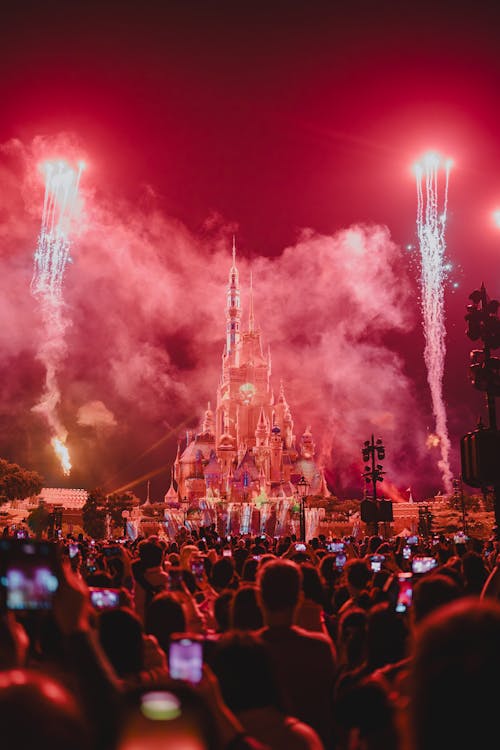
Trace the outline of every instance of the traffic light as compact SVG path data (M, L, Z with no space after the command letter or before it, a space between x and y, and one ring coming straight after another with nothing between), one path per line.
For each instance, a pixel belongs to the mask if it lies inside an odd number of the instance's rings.
M468 485L474 487L481 487L491 485L497 485L500 481L500 431L480 427L475 430L466 434L461 440L461 461L463 481Z

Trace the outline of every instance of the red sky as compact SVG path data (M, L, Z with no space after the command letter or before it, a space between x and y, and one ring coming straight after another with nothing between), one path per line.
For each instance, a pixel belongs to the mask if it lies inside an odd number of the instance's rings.
M389 363L393 351L401 358L402 412L387 432L371 412L393 389L376 385L384 370L371 360L365 380L357 369L354 403L334 410L336 442L330 461L335 490L357 493L355 445L377 428L388 444L388 471L397 487L415 486L422 495L440 489L434 455L422 455L420 437L433 426L422 351L416 258L403 249L415 240L416 199L411 163L431 146L454 158L447 241L458 290L446 294L448 356L444 388L456 470L458 437L473 427L484 402L467 382L468 343L463 318L468 294L484 280L492 297L500 295L497 258L500 236L491 225L490 212L500 204L498 120L499 61L497 49L498 12L485 2L469 6L361 2L341 5L329 2L219 3L207 2L129 3L34 3L3 11L0 44L0 144L18 139L31 160L33 138L55 139L69 132L90 163L84 178L95 243L83 238L65 282L74 327L68 337L70 363L61 374L62 406L79 464L68 484L90 487L116 476L117 485L170 462L175 439L130 466L131 462L173 426L197 412L199 399L213 398L222 343L226 240L236 231L244 272L246 259L262 273L261 296L273 295L273 284L316 297L313 314L320 317L336 294L346 290L347 307L356 299L361 320L375 305L362 302L347 279L349 272L366 294L378 297L377 313L401 300L408 320L403 331L394 314L382 314L380 356ZM39 194L26 195L26 165L3 153L1 186L5 196L0 208L4 298L14 293L0 363L4 383L0 403L2 455L40 469L51 486L63 483L46 448L46 432L28 413L40 391L41 373L34 360L35 339L31 333L36 313L23 284L29 285ZM379 271L366 260L349 271L335 252L324 263L339 262L339 287L334 272L322 288L304 288L297 256L305 264L320 245L304 245L303 229L312 229L312 236L331 237L354 224L385 226L400 252L393 257L395 272L380 285L366 276ZM292 398L306 351L315 365L325 361L324 337L345 341L335 324L312 332L323 344L309 342L303 309L278 318L266 298L260 302L275 322L260 321L264 334L289 338L289 348L276 354L291 382L290 400L298 435L310 420L298 410L321 411L310 399L295 409ZM168 326L158 278L167 286L201 273L204 263L208 272L213 263L213 287L203 289L203 277L194 279L189 311L182 311L182 293ZM76 426L79 407L91 401L104 401L120 428L100 439ZM131 352L148 343L147 366L155 383L131 408ZM113 248L130 241L119 280L98 243L104 243L107 225ZM119 336L123 393L116 376L117 366L108 345L119 317L127 323ZM173 249L181 243L193 265L169 276ZM329 372L320 389L321 398L347 398ZM142 256L139 238L151 229L151 256ZM86 340L86 325L94 330L94 374ZM346 450L339 437L341 412L349 424ZM364 327L354 346L364 345L378 334ZM402 411L413 399L418 406L403 424ZM153 314L135 295L153 296ZM318 416L315 434L319 443L326 420ZM142 266L142 286L127 283ZM153 487L161 495L167 481L161 474ZM346 378L355 364L346 352ZM201 369L210 352L214 359L207 372ZM338 325L343 312L332 303ZM407 445L405 435L414 428L416 435Z

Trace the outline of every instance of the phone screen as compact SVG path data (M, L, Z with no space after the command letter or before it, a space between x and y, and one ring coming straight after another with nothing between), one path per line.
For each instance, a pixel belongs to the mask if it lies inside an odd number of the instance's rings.
M436 558L432 557L415 557L412 562L412 569L413 573L425 573L437 566L437 562Z
M372 571L374 572L378 572L381 570L382 564L385 559L385 555L376 555L376 554L370 556L370 566Z
M295 551L301 552L305 552L306 550L306 545L303 543L295 543Z
M335 560L335 564L336 568L342 570L345 565L347 559L346 555L342 552L340 552L336 554Z
M344 543L342 542L333 542L329 544L328 545L328 550L335 553L342 552L344 548Z
M205 568L203 560L194 560L191 564L191 570L194 576L197 581L202 581L204 578Z
M71 558L73 558L78 554L79 550L79 546L76 544L69 544L69 548L68 550L70 559Z
M402 550L403 558L406 559L410 559L411 555L411 548L409 545L405 545Z
M174 679L184 680L193 683L200 683L202 676L203 652L201 641L184 637L177 640L171 640L169 651L169 666L170 676Z
M108 588L90 588L90 599L93 606L97 609L107 609L119 607L120 603L120 594L119 590Z
M183 591L183 576L182 569L178 568L171 568L167 570L168 576L168 589L172 591Z
M413 593L412 578L411 574L405 573L401 573L398 577L398 586L399 584L398 596L396 604L396 612L406 612L409 608L411 606Z
M231 557L232 555L232 551L229 549L223 549L222 552L223 557Z
M9 610L19 611L51 609L54 595L58 588L59 582L55 569L56 561L55 549L50 543L27 541L19 541L12 543L8 540L1 540L0 545L2 564L0 575L3 605Z

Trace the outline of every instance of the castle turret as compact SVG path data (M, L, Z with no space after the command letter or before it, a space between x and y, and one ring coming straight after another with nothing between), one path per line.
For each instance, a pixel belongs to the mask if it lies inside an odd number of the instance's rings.
M270 446L270 451L271 455L270 459L270 476L271 482L276 483L281 481L282 454L283 452L282 441L280 428L278 426L274 426L271 431Z
M241 309L239 282L239 274L236 265L236 250L235 239L233 235L232 264L229 274L229 282L226 295L226 355L233 360L240 337Z

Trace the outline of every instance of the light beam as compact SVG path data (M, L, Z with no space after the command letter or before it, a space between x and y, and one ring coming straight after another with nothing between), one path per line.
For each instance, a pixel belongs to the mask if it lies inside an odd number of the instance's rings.
M447 218L449 177L452 164L450 159L443 161L436 153L428 153L415 167L417 194L417 217L416 221L421 260L421 302L425 343L424 355L435 423L435 431L441 456L438 465L441 471L445 491L450 495L452 491L452 474L449 461L450 451L446 409L443 397L443 380L446 349L445 340L446 335L444 305L444 283L446 279L447 267L444 261L446 247L445 232ZM442 188L442 200L439 196Z
M38 349L37 357L45 367L45 388L39 401L32 409L44 416L52 433L51 443L60 461L64 474L69 475L71 468L69 453L66 445L67 431L58 415L58 408L61 398L57 375L66 351L65 336L68 321L65 315L62 289L65 270L70 258L71 243L70 239L72 224L76 213L79 184L84 164L80 162L76 171L61 161L56 163L48 162L43 165L45 176L45 191L40 230L34 255L34 269L31 284L31 292L39 302L43 339Z

